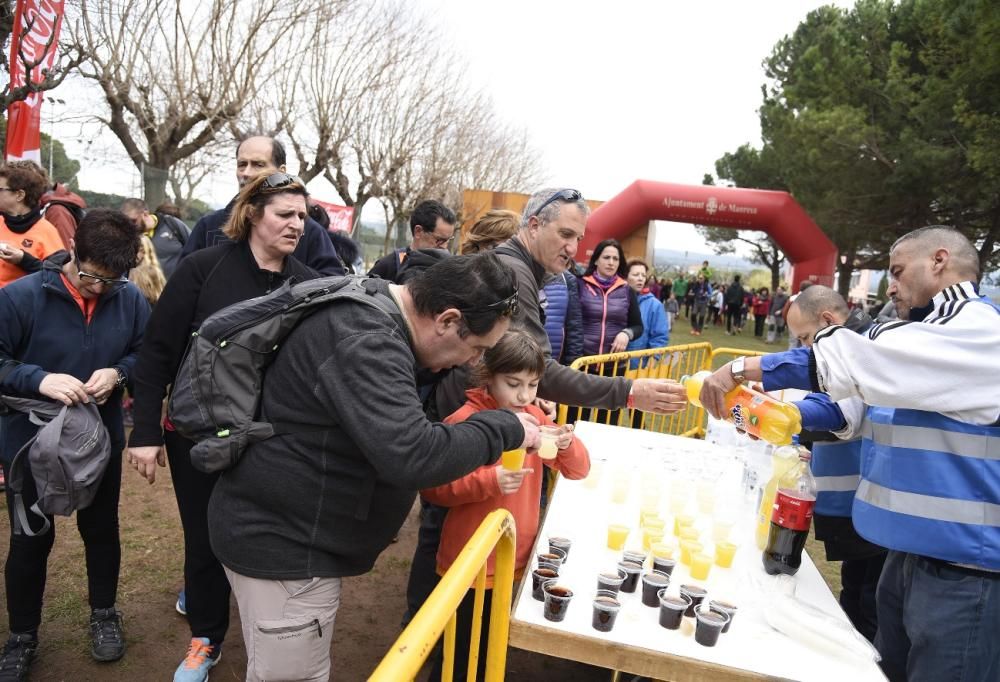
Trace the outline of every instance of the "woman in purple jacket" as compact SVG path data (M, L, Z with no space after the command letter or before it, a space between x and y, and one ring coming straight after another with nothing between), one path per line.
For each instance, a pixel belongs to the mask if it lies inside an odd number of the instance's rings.
M640 310L635 292L628 286L624 251L617 240L607 239L598 244L592 255L587 269L579 281L579 292L583 326L584 356L623 352L630 341L642 334L643 328Z

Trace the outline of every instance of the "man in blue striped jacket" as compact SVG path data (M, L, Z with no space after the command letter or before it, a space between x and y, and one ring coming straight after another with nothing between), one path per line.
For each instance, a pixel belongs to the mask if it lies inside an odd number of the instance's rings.
M804 399L795 403L799 408L804 429L799 442L808 443L812 452L811 467L818 489L814 517L815 537L824 543L827 561L841 561L841 581L840 604L858 631L873 642L877 630L876 589L887 551L867 541L858 534L852 522L852 508L860 477L862 443L861 428L866 406L860 398L850 397L835 402L826 393L811 393ZM843 296L828 287L815 284L795 297L787 312L787 323L791 336L800 340L804 348L811 348L816 333L827 327L841 325L859 334L867 332L873 324L871 318L859 309L850 310Z
M1000 620L1000 352L1000 306L978 294L979 254L965 237L953 229L937 226L917 229L899 239L890 250L890 293L901 320L875 326L864 336L835 325L821 331L805 354L793 352L746 359L740 378L763 381L766 390L778 388L772 379L781 372L790 386L826 392L835 400L857 395L869 405L863 429L861 480L853 506L853 522L863 538L890 549L877 590L878 630L876 641L885 673L894 682L943 681L994 682L1000 678L1000 641L995 632ZM722 414L722 396L737 383L728 364L707 380L700 399L712 415Z

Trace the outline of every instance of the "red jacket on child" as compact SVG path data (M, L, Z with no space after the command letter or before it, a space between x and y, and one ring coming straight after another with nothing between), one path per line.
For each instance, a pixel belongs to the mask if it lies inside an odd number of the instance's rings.
M582 479L588 474L590 466L589 454L581 441L575 437L568 448L559 450L555 459L544 461L535 452L529 451L526 455L523 467L534 470L524 477L521 487L515 493L504 495L500 491L496 470L500 464L482 467L451 483L421 491L421 495L433 504L449 507L445 520L437 556L437 572L443 576L486 516L494 510L505 508L512 513L516 526L516 547L515 574L518 578L528 564L538 530L541 488L544 480L544 464L555 469L568 479ZM478 411L498 409L496 402L483 388L466 391L467 402L444 421L449 424L461 422ZM552 421L537 407L530 405L525 409L543 425L553 425ZM487 587L492 587L495 568L495 551L487 561Z

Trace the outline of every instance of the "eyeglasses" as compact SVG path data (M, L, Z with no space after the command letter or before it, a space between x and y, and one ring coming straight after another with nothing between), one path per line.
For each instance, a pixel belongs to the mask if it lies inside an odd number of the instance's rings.
M278 189L293 184L298 184L304 187L305 183L299 178L286 173L279 172L269 175L265 180L261 187L268 189Z
M8 187L0 187L0 191L13 192L11 193L16 192L20 190L10 188Z
M504 317L516 315L518 308L518 292L516 288L512 295L506 298L487 305L472 308L458 309L464 314L473 313L471 314L499 311L500 315Z
M437 236L435 233L432 232L428 235L433 238L435 243L436 247L443 248L449 245L454 239L454 234L450 237L445 238Z
M556 192L544 202L541 205L532 215L538 216L542 213L543 209L557 200L567 203L572 203L580 201L583 197L579 191L572 189L564 189Z
M78 274L81 280L96 284L100 284L113 289L123 286L129 282L128 278L124 276L116 278L109 278L86 272L79 268L79 258L74 250L74 261L77 265Z

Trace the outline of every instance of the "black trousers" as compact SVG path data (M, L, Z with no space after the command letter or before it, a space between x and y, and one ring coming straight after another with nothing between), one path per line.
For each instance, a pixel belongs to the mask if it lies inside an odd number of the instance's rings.
M113 453L92 504L76 513L78 531L84 543L89 605L93 610L115 606L121 561L118 510L122 470L122 456L119 450ZM37 630L41 622L43 598L47 575L47 560L54 543L55 525L50 515L51 530L40 536L14 535L12 529L5 569L5 582L9 627L11 632L23 633ZM29 467L25 467L24 487L21 496L27 510L38 500L36 486ZM2 466L7 483L6 494L8 516L13 530L13 492L10 487L9 464L5 462ZM29 525L36 532L42 525L41 520L29 512Z
M726 304L725 310L726 328L726 332L733 332L735 327L740 327L740 304Z
M407 611L404 615L402 624L403 628L407 625L435 588L440 580L436 570L436 556L439 546L444 522L448 508L432 504L420 497L421 509L417 543L411 564L407 587Z
M223 568L210 546L207 512L208 503L219 473L207 474L195 469L191 463L190 452L195 443L172 431L166 431L165 444L184 535L184 582L187 616L193 637L206 637L213 643L222 643L229 626L230 600L231 589Z
M456 626L456 634L453 681L458 682L463 682L468 679L467 672L470 651L472 618L473 614L475 597L475 589L470 589L460 604L457 611ZM492 589L487 589L484 593L483 615L481 625L477 680L484 680L491 606L492 602ZM435 660L428 682L439 682L443 667L443 635L442 646Z
M844 560L841 567L842 587L839 600L844 611L855 628L870 641L874 642L877 626L876 590L887 555L882 553L869 558Z
M763 337L764 328L766 317L762 315L755 315L754 319L755 327L755 331L754 333L755 337Z

